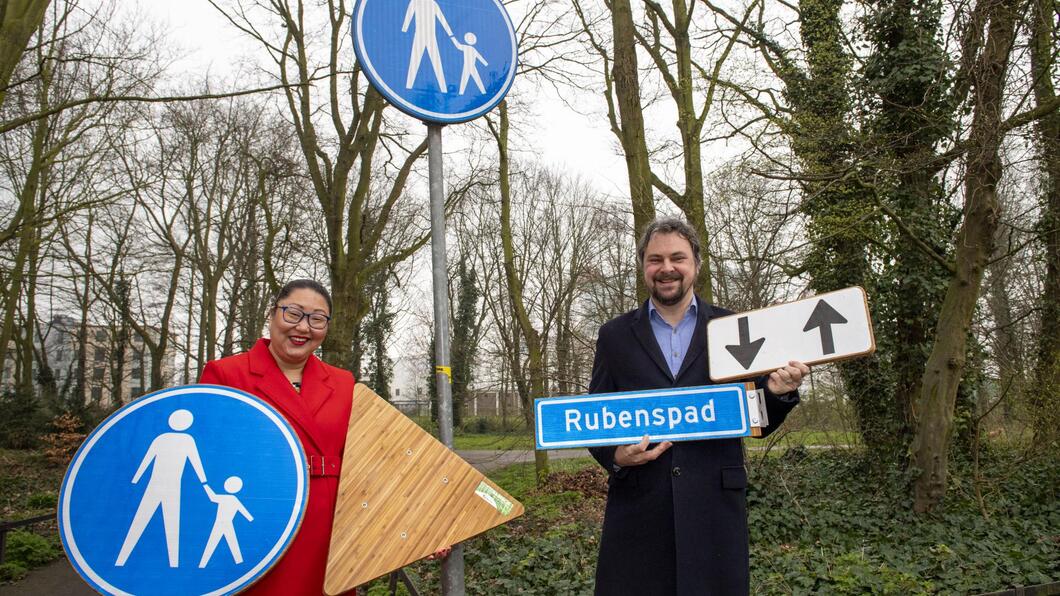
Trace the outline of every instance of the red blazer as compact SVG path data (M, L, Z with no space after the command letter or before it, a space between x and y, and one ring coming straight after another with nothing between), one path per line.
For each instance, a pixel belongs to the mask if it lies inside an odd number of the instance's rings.
M310 468L310 484L307 508L298 533L281 559L257 582L247 590L245 594L296 596L322 594L341 463L350 413L355 380L350 372L324 363L311 355L303 371L301 393L296 392L278 367L268 347L269 339L260 339L250 351L207 363L199 379L200 383L222 385L242 390L261 398L277 409L291 424L301 440Z

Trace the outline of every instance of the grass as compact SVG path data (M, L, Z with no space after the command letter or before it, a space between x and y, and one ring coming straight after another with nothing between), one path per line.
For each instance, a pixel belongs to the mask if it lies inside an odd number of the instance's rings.
M502 434L498 433L480 434L458 434L454 436L454 445L456 450L534 450L534 440L532 435L527 432L523 434Z
M514 497L521 500L531 497L537 493L534 463L525 463L506 467L488 474L490 479ZM550 460L550 467L551 473L570 473L579 471L599 465L590 457Z
M798 445L805 446L828 447L857 445L859 441L857 433L840 431L799 430L784 433L764 441L748 440L748 446L752 448L763 448L775 441L772 449L790 447ZM457 450L534 450L534 438L528 430L520 433L459 433L454 436L454 445Z
M776 439L777 445L785 447L798 445L807 446L850 446L859 444L860 438L857 432L843 431L798 430L784 433Z

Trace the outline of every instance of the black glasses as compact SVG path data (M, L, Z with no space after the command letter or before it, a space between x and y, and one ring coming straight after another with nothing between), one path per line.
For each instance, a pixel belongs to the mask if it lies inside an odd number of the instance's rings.
M274 306L281 311L282 319L287 323L293 325L299 324L304 318L308 320L308 324L311 328L319 330L326 329L331 319L330 316L318 313L308 313L296 306Z

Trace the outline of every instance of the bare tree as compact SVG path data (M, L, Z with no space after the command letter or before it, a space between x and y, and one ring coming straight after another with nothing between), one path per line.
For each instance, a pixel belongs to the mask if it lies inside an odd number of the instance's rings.
M609 14L611 46L596 30L602 19L576 0L573 5L587 37L589 47L599 61L597 65L604 84L604 96L610 128L621 144L625 158L632 208L634 234L639 233L655 216L655 208L651 168L646 138L633 8L630 0L616 0L611 2ZM639 276L636 281L638 298L647 298L647 288Z
M715 259L714 269L716 294L720 303L733 310L743 311L761 308L794 297L790 295L798 267L793 265L802 255L796 247L799 229L804 222L796 216L798 199L796 191L777 182L753 175L756 163L740 160L715 170L706 183L714 207L706 218L713 232L711 251Z
M328 266L335 306L335 317L324 345L325 359L347 367L353 362L354 336L358 323L369 310L364 288L367 278L407 258L427 242L426 226L395 228L389 219L405 193L410 174L426 149L426 140L406 146L409 134L384 121L385 100L371 86L366 89L357 69L346 70L349 9L343 0L314 4L300 0L296 2L212 2L230 22L261 45L275 68L274 75L284 87L283 99L297 135L310 180L325 223ZM403 238L385 255L378 250L386 235ZM322 86L315 81L319 72L327 76ZM378 149L385 153L381 162L376 162Z
M32 382L30 368L35 311L35 286L42 242L54 232L54 223L79 211L109 202L116 194L111 188L94 186L87 181L100 181L100 172L105 170L107 131L117 110L117 104L97 104L60 112L35 120L33 125L5 134L2 140L3 173L16 201L0 226L0 246L13 243L10 264L5 267L0 330L0 362L6 358L9 341L14 337L20 304L25 307L19 327L25 335L21 357L26 364L22 382L28 390ZM72 2L56 2L45 24L37 31L32 53L26 54L18 72L32 73L25 82L9 90L0 114L11 115L39 111L85 92L101 89L136 91L149 86L153 72L147 39L136 39L124 22L114 22L105 27L100 22L114 7L101 6L96 14L85 14Z

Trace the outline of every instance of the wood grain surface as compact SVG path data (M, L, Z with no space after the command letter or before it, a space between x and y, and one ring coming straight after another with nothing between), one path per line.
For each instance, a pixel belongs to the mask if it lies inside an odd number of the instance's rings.
M336 595L425 557L444 547L456 544L517 517L524 512L523 506L407 417L365 386L358 383L355 388L342 467L325 580L325 593Z

